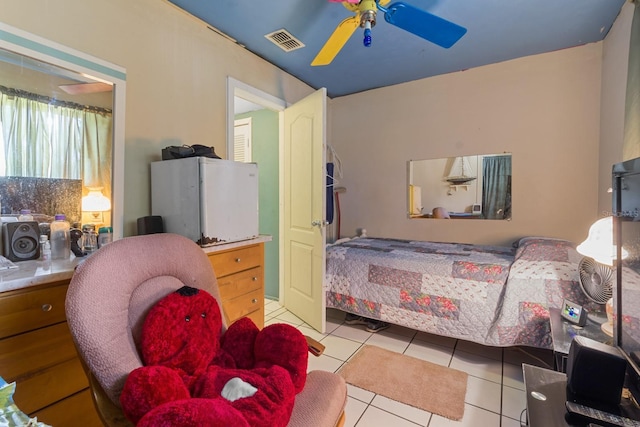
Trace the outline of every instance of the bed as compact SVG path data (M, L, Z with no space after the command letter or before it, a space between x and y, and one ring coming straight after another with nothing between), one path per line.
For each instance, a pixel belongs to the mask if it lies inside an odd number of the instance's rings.
M575 250L573 244L565 240L527 237L519 240L511 247L445 243L377 238L359 237L339 241L327 247L327 261L325 283L327 306L351 313L426 332L493 346L525 346L552 349L548 307L560 307L564 297L594 310L603 310L600 306L590 302L581 291L578 280L578 264L581 257Z

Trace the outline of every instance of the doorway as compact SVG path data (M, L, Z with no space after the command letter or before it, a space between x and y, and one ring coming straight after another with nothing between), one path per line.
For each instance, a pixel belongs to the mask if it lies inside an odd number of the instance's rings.
M280 196L281 135L280 114L286 107L285 101L272 96L232 78L228 78L228 86L227 159L236 159L237 138L234 131L237 120L251 123L250 153L241 153L243 158L260 164L259 175L259 229L261 233L270 235L273 239L265 244L265 296L270 299L280 299L280 265L281 259L280 238L281 222L280 217L281 207Z

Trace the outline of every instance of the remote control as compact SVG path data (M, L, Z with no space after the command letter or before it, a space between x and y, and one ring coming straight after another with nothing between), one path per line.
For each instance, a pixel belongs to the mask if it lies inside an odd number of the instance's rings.
M571 401L566 401L566 408L569 413L607 427L640 427L640 421L635 420L582 405Z

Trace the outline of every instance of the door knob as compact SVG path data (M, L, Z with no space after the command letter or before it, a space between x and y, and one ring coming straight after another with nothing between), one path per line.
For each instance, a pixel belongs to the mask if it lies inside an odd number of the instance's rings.
M313 220L311 224L312 226L323 227L327 226L329 224L328 221L324 220Z

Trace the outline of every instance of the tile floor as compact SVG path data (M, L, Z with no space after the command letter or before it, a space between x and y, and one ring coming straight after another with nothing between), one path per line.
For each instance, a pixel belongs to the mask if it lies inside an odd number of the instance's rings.
M327 334L320 334L275 301L265 300L265 324L283 322L293 324L304 333L323 343L326 347L324 354L319 357L309 356L309 371L318 369L336 372L364 343L374 345L467 372L468 378L464 419L457 422L402 404L353 386L348 385L348 401L346 409L346 427L413 427L417 426L432 427L478 426L487 427L518 427L526 424L526 415L522 413L526 405L521 362L548 367L553 361L552 352L527 348L526 353L518 349L488 347L464 341L429 334L393 325L389 329L376 333L367 333L362 325L344 325L344 313L337 310L327 309Z

